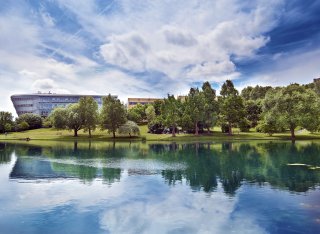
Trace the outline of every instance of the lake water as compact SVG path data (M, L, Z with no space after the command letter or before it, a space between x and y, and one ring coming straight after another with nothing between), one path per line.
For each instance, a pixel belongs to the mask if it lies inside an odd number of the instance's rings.
M320 142L255 142L236 142L184 144L180 143L165 144L137 143L97 143L35 142L31 141L23 144L0 143L0 233L161 233L320 233L320 168Z

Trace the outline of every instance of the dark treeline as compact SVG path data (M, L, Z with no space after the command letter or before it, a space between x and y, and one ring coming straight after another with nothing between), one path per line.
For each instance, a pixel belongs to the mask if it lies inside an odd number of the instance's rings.
M181 131L194 134L205 133L210 134L213 126L220 126L223 132L232 135L235 127L239 128L241 132L247 132L251 129L271 135L278 132L290 131L292 139L294 139L296 130L305 129L311 132L318 132L320 128L320 81L305 85L291 84L285 87L258 86L245 88L239 93L232 81L228 80L221 87L220 95L212 88L209 82L204 82L201 88L191 88L187 96L177 97L169 95L163 100L156 101L152 104L144 105L139 104L128 110L120 100L109 95L103 98L103 105L99 112L97 102L91 97L82 97L78 103L54 109L48 118L44 120L39 116L32 114L26 114L22 115L14 121L12 115L7 112L0 112L0 133L45 127L53 127L59 129L68 129L73 131L76 137L80 129L86 130L91 138L91 132L98 126L102 129L108 130L115 137L117 132L130 136L139 135L139 128L136 123L141 124L148 124L150 133L170 133L174 136Z
M223 142L212 144L208 143L188 144L152 144L148 145L130 144L110 144L91 147L88 143L79 145L70 143L70 144L47 147L33 146L28 145L0 144L0 155L1 163L9 163L13 150L18 159L10 175L10 178L24 178L29 179L71 177L78 178L84 182L89 182L96 178L101 178L108 183L112 183L121 179L122 170L128 170L129 175L140 174L148 175L154 173L161 174L166 183L173 186L184 181L194 190L202 190L206 192L214 192L220 183L227 194L233 195L243 183L252 183L263 185L267 182L274 187L297 192L304 192L317 187L320 183L320 175L315 166L320 164L319 154L320 150L319 144L305 144L301 145L288 143L239 143ZM150 160L156 160L166 165L175 165L174 167L160 168L156 171L151 171L149 166L140 164L141 168L131 168L129 163L125 169L115 163L120 160L131 159L144 159L146 154ZM107 162L113 162L110 166ZM293 167L294 163L300 163ZM29 171L31 166L33 170Z

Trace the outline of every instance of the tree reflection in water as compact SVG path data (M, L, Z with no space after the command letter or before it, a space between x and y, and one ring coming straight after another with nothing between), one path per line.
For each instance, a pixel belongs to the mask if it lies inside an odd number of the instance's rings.
M220 183L225 193L232 196L243 183L253 183L261 185L268 183L272 186L282 189L297 192L305 192L318 186L320 181L320 170L313 167L287 165L297 163L315 166L320 166L320 143L305 142L293 144L289 142L234 142L186 144L182 143L160 144L126 143L116 143L77 142L69 144L65 143L42 146L27 144L18 144L0 143L0 163L7 163L11 161L11 155L15 153L17 160L10 175L11 179L20 178L29 179L70 177L78 178L84 182L90 182L96 178L100 178L105 182L111 184L121 179L122 172L127 171L129 175L149 175L160 174L168 185L173 186L184 181L194 190L202 190L206 192L214 192ZM150 162L173 166L154 169L150 167ZM138 168L130 168L133 162L137 162ZM185 165L185 167L175 167L175 165Z

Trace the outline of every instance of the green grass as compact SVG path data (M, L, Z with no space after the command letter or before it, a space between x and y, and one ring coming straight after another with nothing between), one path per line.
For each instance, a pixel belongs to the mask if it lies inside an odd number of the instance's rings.
M171 134L150 134L146 125L140 126L141 136L129 138L128 136L121 136L117 135L116 141L129 141L146 139L146 141L184 141L188 142L193 141L216 141L221 140L225 141L240 140L290 140L290 132L276 134L269 136L263 133L252 131L244 133L239 131L238 129L234 129L232 137L226 134L221 132L220 128L216 127L214 128L212 133L196 136L192 134L186 134L182 133L177 135L176 137L172 137ZM6 137L3 133L0 136L0 140L25 140L28 138L32 140L49 140L72 141L76 140L81 141L93 140L94 141L113 141L112 135L107 133L107 131L98 130L94 131L91 140L88 136L88 133L84 132L81 129L78 133L79 137L73 137L73 132L66 130L59 130L48 128L44 128L40 129L32 130L21 132L8 133ZM296 140L305 140L320 139L320 134L312 134L307 131L296 133Z

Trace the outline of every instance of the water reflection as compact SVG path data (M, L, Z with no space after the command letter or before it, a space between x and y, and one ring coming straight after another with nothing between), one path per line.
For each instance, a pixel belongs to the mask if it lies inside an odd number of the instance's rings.
M24 144L0 144L0 180L2 187L0 191L0 233L233 233L318 233L320 216L319 207L319 187L320 178L319 171L315 166L320 166L320 143L297 142L293 145L287 142L237 142L189 144L179 143L169 144L115 143L80 142L76 143L44 142L35 143L31 141Z
M166 183L173 186L184 181L195 191L214 192L220 182L226 194L233 196L243 183L253 183L261 185L267 183L275 187L296 192L305 192L316 187L320 181L320 173L316 166L320 166L320 145L316 143L309 143L293 144L286 142L257 142L253 143L237 142L184 144L180 143L166 144L113 143L103 144L91 143L78 143L38 146L29 144L19 145L4 143L0 143L0 163L10 163L12 152L15 152L17 159L10 175L10 179L31 179L78 178L84 182L90 182L97 178L101 178L106 182L110 184L120 180L124 170L129 176L136 175L147 175L160 174ZM307 167L303 164L315 166ZM291 165L298 163L302 165Z

